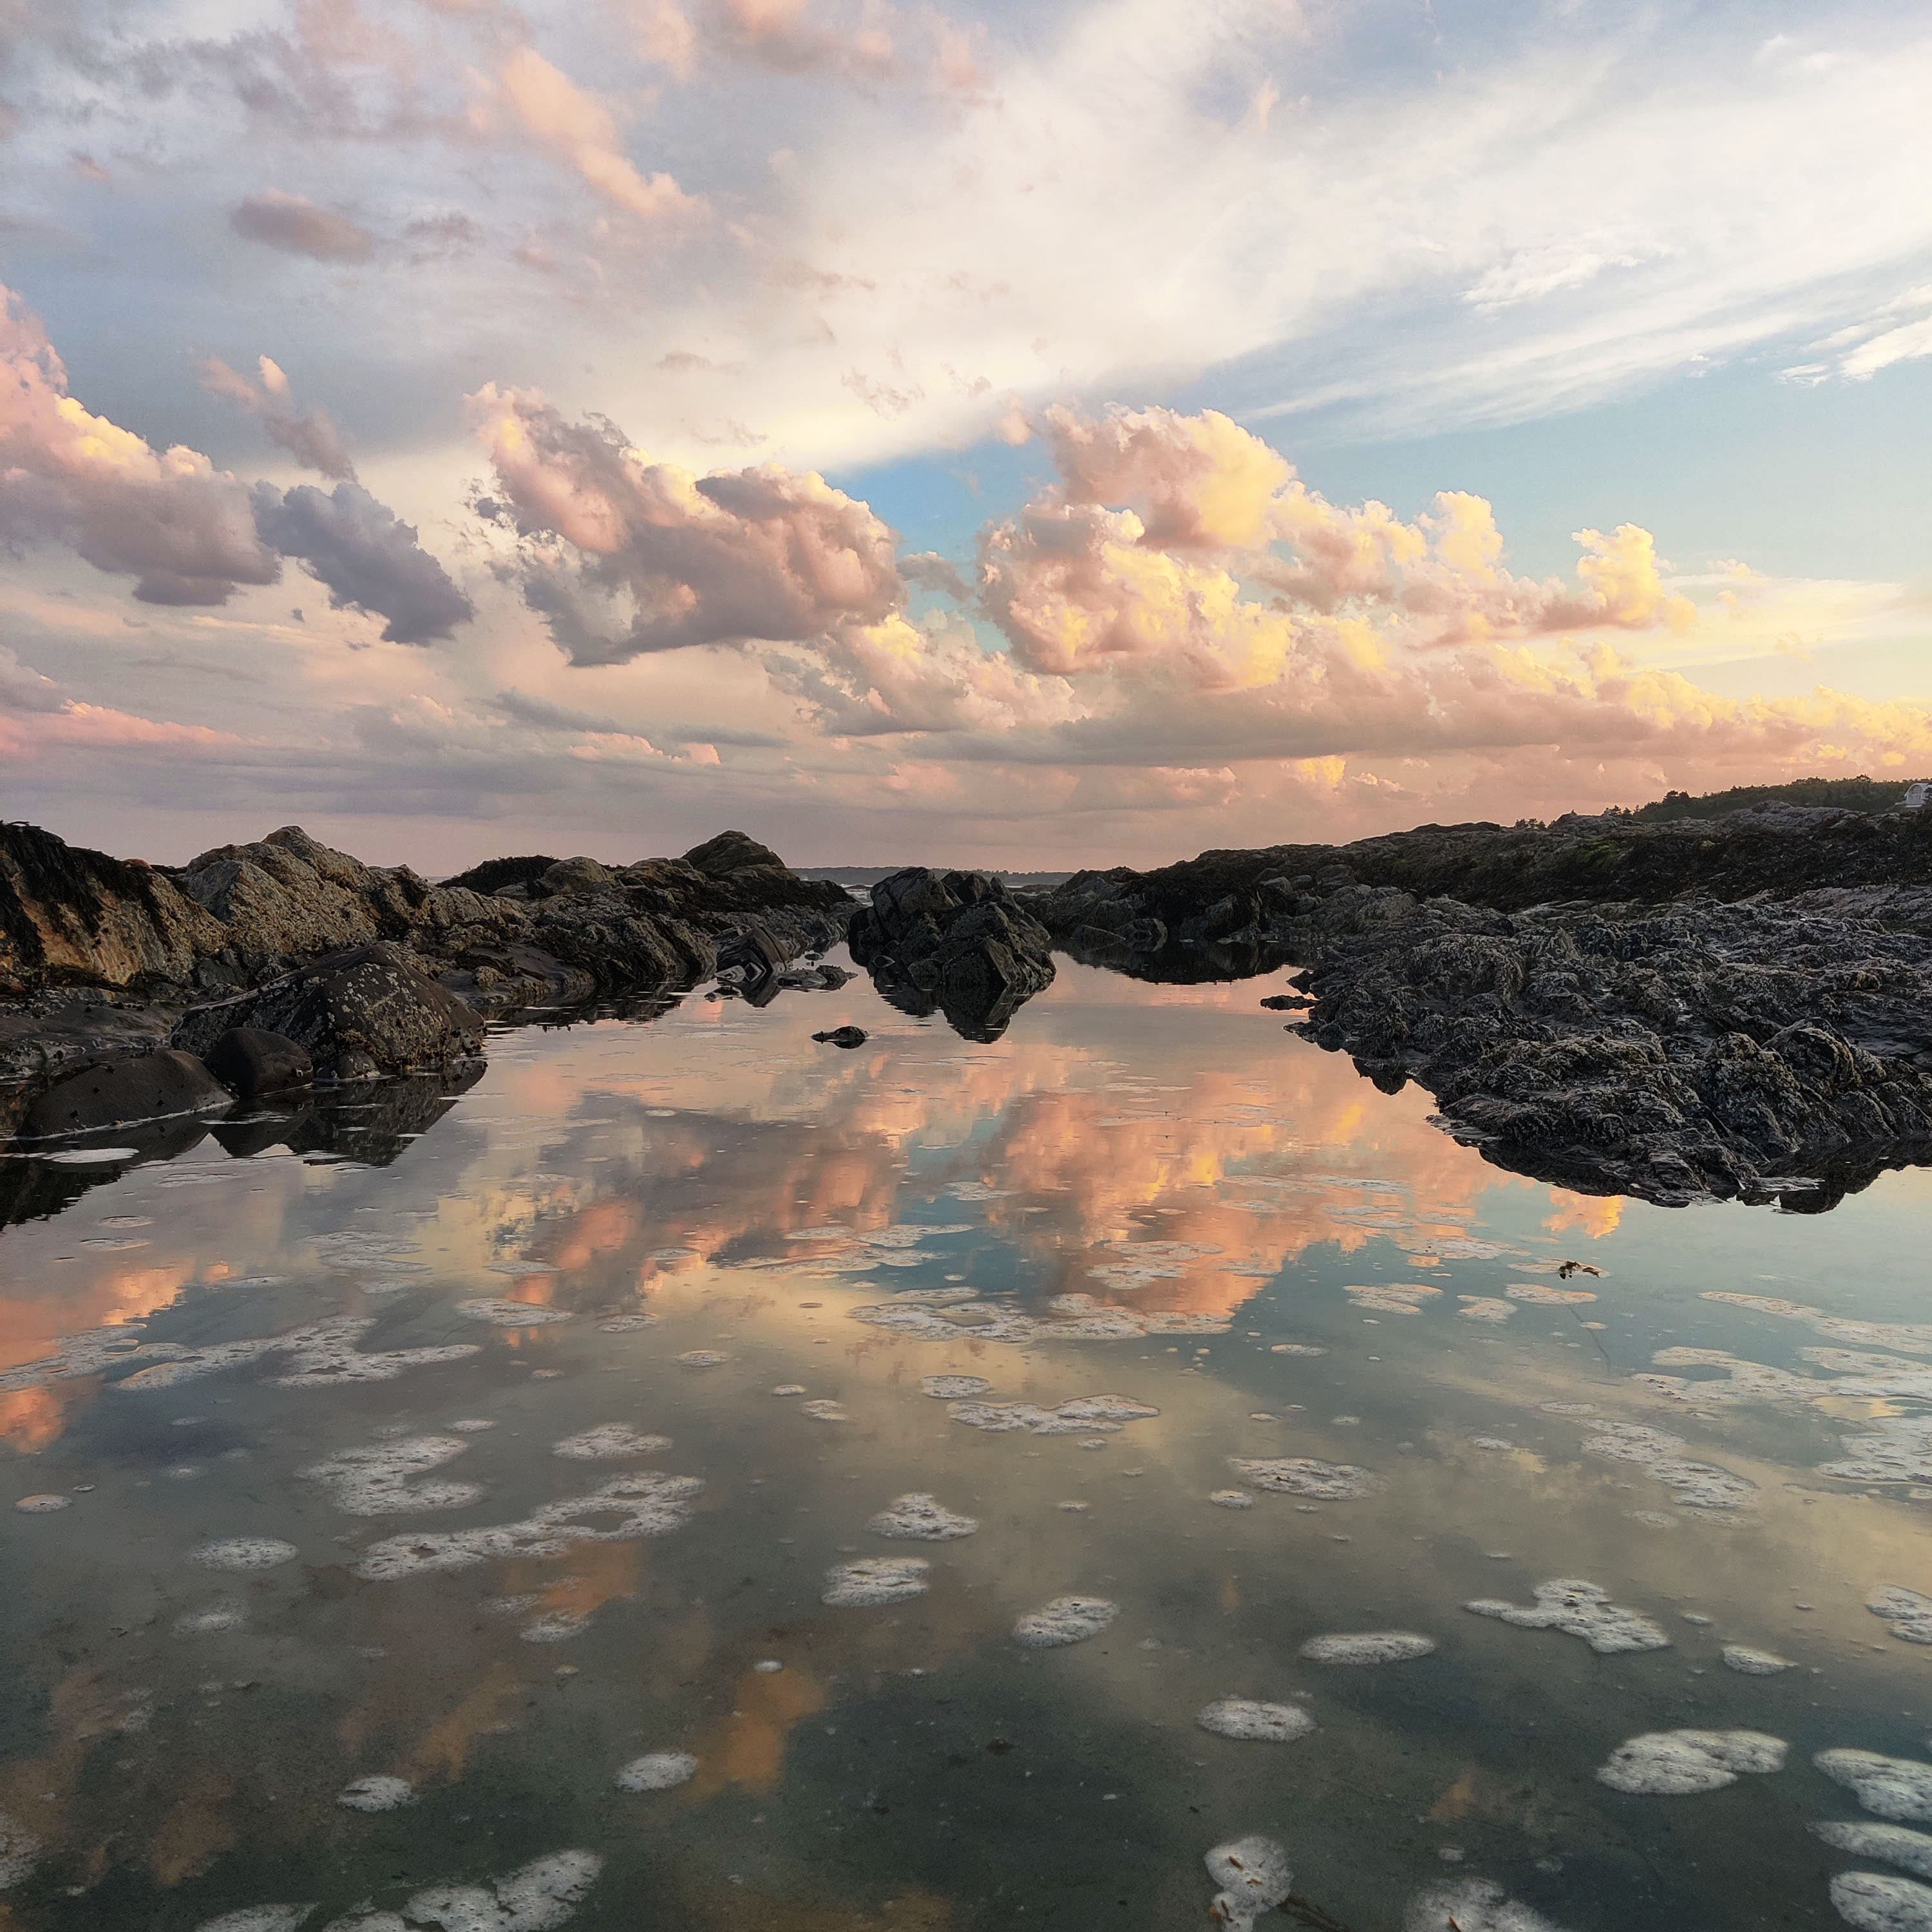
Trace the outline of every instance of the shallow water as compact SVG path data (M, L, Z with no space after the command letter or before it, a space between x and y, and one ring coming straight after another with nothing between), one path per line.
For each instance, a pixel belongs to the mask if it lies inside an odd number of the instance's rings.
M1827 1844L1814 1822L1915 1823L1813 1764L1826 1749L1932 1761L1932 1634L1894 1591L1932 1592L1931 1301L1924 1285L1931 1177L1901 1172L1820 1216L1589 1200L1507 1174L1431 1127L1424 1095L1385 1096L1256 1007L1268 986L1151 988L1067 965L990 1047L887 1009L863 982L757 1010L694 996L658 1020L506 1034L469 1090L354 1100L280 1145L274 1122L157 1159L8 1184L52 1214L0 1232L0 1498L65 1504L1 1511L0 1927L193 1928L256 1906L232 1932L332 1925L962 1932L1034 1924L1152 1932L1210 1923L1209 1852L1256 1836L1285 1846L1294 1893L1348 1929L1520 1924L1478 1881L1571 1932L1838 1925L1834 1876L1890 1874L1838 1896L1912 1903L1906 1865ZM1620 1790L1598 1774L1630 1740L1679 1732L1766 1734L1789 1748L1780 1769L1694 1738L1623 1753L1619 1779L1712 1788ZM850 1053L808 1039L846 1021L873 1035Z

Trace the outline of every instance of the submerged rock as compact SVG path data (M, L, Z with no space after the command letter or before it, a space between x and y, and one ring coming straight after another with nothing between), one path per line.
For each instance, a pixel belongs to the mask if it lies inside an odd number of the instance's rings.
M94 1132L149 1120L225 1111L232 1104L232 1096L200 1060L187 1052L165 1049L136 1058L87 1069L44 1093L28 1110L22 1124L26 1135L39 1137Z

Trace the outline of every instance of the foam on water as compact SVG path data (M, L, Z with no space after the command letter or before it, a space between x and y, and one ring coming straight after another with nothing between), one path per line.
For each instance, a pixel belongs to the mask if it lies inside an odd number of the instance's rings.
M1854 1872L1837 1875L1831 1881L1830 1897L1835 1911L1856 1932L1932 1932L1932 1888L1912 1880L1888 1874Z
M841 1402L835 1400L823 1398L802 1402L800 1406L800 1412L817 1420L832 1424L843 1423L849 1419L848 1413Z
M1158 1417L1159 1408L1121 1396L1103 1394L1070 1400L1050 1409L1024 1402L992 1403L978 1401L955 1401L949 1412L955 1421L990 1433L1024 1430L1034 1435L1049 1436L1118 1432L1126 1422Z
M1683 1438L1642 1425L1600 1420L1592 1421L1582 1446L1586 1454L1634 1465L1676 1492L1680 1507L1701 1512L1730 1512L1752 1507L1759 1501L1756 1485L1714 1465L1683 1458L1676 1453L1686 1446Z
M338 1795L336 1803L344 1808L365 1813L387 1812L413 1803L416 1792L409 1780L394 1775L371 1774L354 1779Z
M14 1506L17 1512L30 1514L51 1514L66 1509L71 1505L71 1497L55 1493L35 1493L18 1498Z
M1432 1654L1438 1648L1435 1640L1417 1633L1400 1631L1377 1631L1359 1633L1322 1634L1307 1640L1300 1646L1300 1655L1318 1663L1352 1665L1371 1665L1412 1660Z
M485 1491L474 1483L416 1479L466 1452L471 1445L460 1436L429 1435L347 1450L297 1471L297 1475L328 1487L335 1506L349 1514L366 1516L464 1508L480 1500Z
M1921 1878L1932 1879L1932 1836L1900 1826L1854 1820L1814 1823L1811 1829L1827 1844L1853 1856L1893 1864Z
M922 1378L921 1386L924 1394L938 1400L955 1401L978 1398L991 1391L992 1382L977 1376L962 1374L928 1376Z
M1243 1483L1264 1490L1322 1500L1354 1500L1370 1496L1381 1486L1381 1480L1372 1472L1352 1466L1339 1466L1306 1458L1264 1459L1229 1457L1228 1466Z
M299 1552L296 1545L278 1539L238 1538L214 1540L202 1544L190 1552L190 1560L205 1568L244 1573L265 1570L296 1559Z
M1216 1506L1233 1510L1248 1510L1254 1506L1254 1498L1249 1492L1238 1489L1225 1489L1209 1492L1208 1500Z
M976 1520L949 1510L928 1492L914 1492L901 1496L869 1520L866 1526L870 1533L889 1538L939 1541L960 1539L976 1533L980 1526Z
M688 1782L698 1771L698 1760L691 1753L679 1750L666 1750L646 1754L626 1763L616 1772L614 1782L619 1790L633 1793L652 1792L672 1789Z
M176 1618L172 1627L176 1634L186 1636L220 1633L244 1628L247 1623L245 1607L237 1603L220 1602L196 1610L184 1612Z
M1734 1784L1740 1774L1764 1774L1780 1771L1786 1762L1789 1748L1783 1740L1753 1730L1683 1730L1639 1735L1618 1747L1596 1773L1597 1780L1613 1789L1634 1795L1684 1796L1715 1790Z
M1288 1742L1307 1735L1317 1728L1315 1719L1301 1706L1228 1696L1211 1702L1197 1713L1196 1723L1200 1729L1222 1737L1243 1741Z
M672 1447L670 1438L662 1436L640 1433L628 1424L612 1423L597 1426L559 1441L552 1445L552 1454L564 1459L584 1461L613 1460L660 1454Z
M1932 1598L1900 1586L1884 1586L1868 1598L1867 1608L1883 1621L1894 1636L1913 1644L1932 1645Z
M1412 1901L1403 1920L1403 1932L1561 1932L1561 1929L1541 1914L1510 1898L1501 1886L1486 1880L1470 1879L1435 1888Z
M202 1922L196 1932L292 1932L306 1922L316 1908L314 1902L304 1904L276 1903L244 1908Z
M1065 1596L1053 1600L1038 1610L1022 1615L1016 1622L1012 1632L1016 1640L1029 1649L1061 1647L1086 1640L1104 1630L1117 1618L1119 1606L1108 1600L1082 1596Z
M1732 1671L1748 1676L1765 1676L1776 1675L1795 1667L1790 1661L1767 1651L1730 1643L1722 1647L1721 1655L1723 1664Z
M41 1848L39 1840L8 1813L0 1810L0 1891L9 1888L26 1879L38 1864Z
M1263 1916L1273 1911L1291 1894L1293 1877L1285 1849L1275 1841L1256 1834L1214 1847L1203 1860L1212 1882L1220 1888L1210 1907L1210 1918L1241 1932L1250 1932Z
M1612 1604L1603 1588L1585 1581L1564 1578L1534 1586L1534 1604L1522 1607L1498 1600L1474 1600L1462 1606L1466 1610L1522 1628L1555 1630L1583 1639L1594 1651L1606 1654L1654 1650L1669 1647L1671 1640L1660 1626L1643 1614Z
M505 1328L532 1327L567 1321L572 1318L568 1312L544 1306L496 1298L478 1298L461 1300L453 1304L454 1312L470 1320Z
M872 1607L909 1600L927 1592L929 1564L923 1559L897 1557L861 1558L833 1566L828 1571L820 1602L833 1607Z
M1893 1757L1861 1749L1840 1748L1819 1752L1812 1760L1817 1768L1835 1782L1850 1790L1862 1808L1881 1818L1901 1822L1932 1822L1932 1763Z

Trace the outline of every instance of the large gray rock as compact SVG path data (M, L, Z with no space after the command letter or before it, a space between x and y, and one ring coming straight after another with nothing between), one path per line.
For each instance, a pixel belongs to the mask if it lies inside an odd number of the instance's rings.
M908 868L873 886L869 904L852 916L847 939L854 960L870 971L880 992L902 1010L921 1016L938 1010L962 1036L983 1042L998 1039L1020 1006L1053 981L1050 935L996 880L980 874Z
M44 1092L28 1108L22 1124L24 1133L33 1137L83 1133L157 1119L224 1111L232 1104L231 1096L199 1058L182 1051L165 1048L139 1058L88 1068Z

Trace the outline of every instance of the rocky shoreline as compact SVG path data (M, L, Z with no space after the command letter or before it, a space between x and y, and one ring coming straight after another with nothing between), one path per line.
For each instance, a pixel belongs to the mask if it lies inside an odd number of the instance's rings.
M1549 826L1432 826L1349 845L1215 853L1156 872L1082 873L1028 906L1073 957L1152 980L1214 980L1297 967L1293 1030L1355 1061L1385 1091L1415 1079L1437 1100L1441 1125L1503 1167L1588 1192L1625 1193L1670 1205L1711 1198L1777 1198L1793 1208L1825 1208L1886 1168L1932 1157L1932 814L1772 808L1713 820L1639 825L1620 815L1564 818Z
M842 938L853 902L838 886L802 879L745 834L727 832L679 857L609 868L586 858L502 860L440 886L404 868L371 868L290 826L254 843L216 848L178 868L151 866L72 847L37 827L0 825L0 1135L76 1136L136 1120L206 1115L280 1092L429 1073L454 1076L480 1060L487 1024L608 1001L660 997L715 977L723 991L762 1000L783 988L838 983L838 970L807 963Z

